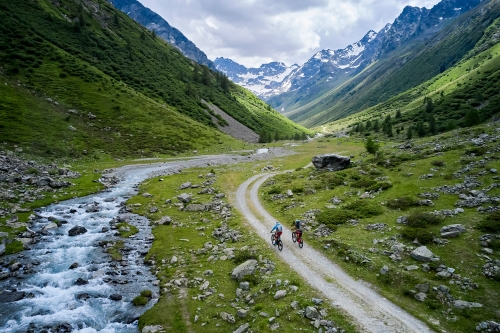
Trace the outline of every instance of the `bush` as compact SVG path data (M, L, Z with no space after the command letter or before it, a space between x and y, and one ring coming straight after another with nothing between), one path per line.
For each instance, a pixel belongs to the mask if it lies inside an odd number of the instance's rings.
M281 192L281 188L277 186L274 186L266 193L271 194L280 194Z
M466 154L474 154L476 156L480 156L485 155L487 151L487 147L476 147L466 150Z
M304 187L302 186L296 186L292 188L292 192L295 194L296 193L303 193L304 191Z
M488 215L484 218L484 220L479 223L477 228L482 231L484 232L495 233L500 233L500 211L496 211Z
M58 170L55 168L53 168L49 170L48 173L49 175L53 176L58 175Z
M31 167L26 170L26 174L30 174L37 175L39 174L39 170L33 167Z
M319 176L321 177L317 177L323 182L321 183L329 187L334 187L343 185L344 181L344 179L342 175L341 174L328 172L329 173L324 173Z
M316 218L319 223L327 225L335 225L342 224L348 221L348 220L357 218L357 214L353 211L348 210L344 209L335 209L321 212Z
M245 250L243 251L236 251L233 261L235 264L239 264L244 262L250 259L257 259L256 255L250 251L249 250Z
M439 217L429 213L414 213L409 216L408 217L407 225L414 228L424 228L428 226L429 225L437 225L441 223L442 220L443 219Z
M391 209L397 209L406 210L410 208L410 207L417 206L419 201L408 196L402 196L404 197L394 199L387 202L387 207Z
M358 200L352 203L345 206L344 209L346 209L355 212L356 218L365 218L377 216L383 214L383 208L379 205L370 201L365 199L366 200Z
M376 183L364 189L367 191L371 191L386 190L392 187L393 186L392 183L388 182L376 182Z
M500 250L500 239L494 239L490 241L488 246L492 249L495 250Z
M152 291L150 290L143 290L140 295L144 297L151 298L152 296Z
M132 304L135 306L142 306L147 304L149 300L149 298L142 296L137 296L132 300Z
M367 177L362 177L359 179L354 181L351 185L352 187L357 188L365 188L365 189L374 185L377 183L376 181Z
M441 160L435 160L431 162L432 165L437 167L441 167L445 165L445 162Z
M412 241L418 238L418 242L422 244L427 244L432 242L434 238L434 234L433 233L423 229L417 228L418 229L408 228L404 228L401 233L402 237L408 241Z

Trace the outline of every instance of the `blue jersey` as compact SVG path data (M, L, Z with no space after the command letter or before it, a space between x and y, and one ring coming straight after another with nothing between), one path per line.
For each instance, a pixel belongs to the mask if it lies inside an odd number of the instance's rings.
M282 232L282 225L280 224L276 224L271 231L271 232L275 230L279 232Z

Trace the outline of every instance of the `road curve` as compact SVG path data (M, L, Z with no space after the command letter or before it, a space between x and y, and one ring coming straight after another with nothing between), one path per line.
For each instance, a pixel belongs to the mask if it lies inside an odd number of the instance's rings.
M337 307L344 310L352 319L360 331L376 333L421 333L434 332L424 323L389 301L361 282L355 280L347 274L338 266L322 254L304 244L304 248L300 249L291 240L291 231L284 226L283 234L284 250L280 252L274 248L284 261L310 284L317 289ZM253 176L238 187L236 194L236 206L245 218L256 230L259 235L270 244L270 231L276 220L263 207L258 197L258 188L269 178L276 173L267 173ZM259 220L251 210L250 206L260 213L263 220Z

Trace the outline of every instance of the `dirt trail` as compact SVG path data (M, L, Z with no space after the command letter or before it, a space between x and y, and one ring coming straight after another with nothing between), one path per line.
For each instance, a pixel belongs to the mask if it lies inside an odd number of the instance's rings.
M402 309L392 303L361 282L355 280L344 272L340 267L333 263L321 253L311 248L305 242L303 250L291 241L291 231L284 226L283 234L284 250L280 252L274 248L285 262L298 273L310 284L324 294L335 306L344 310L358 327L360 331L377 333L402 332L420 333L433 332L426 324L412 316ZM258 197L258 188L269 178L275 174L266 173L254 176L243 183L238 189L236 195L236 205L246 219L263 239L270 244L270 231L276 220L263 207ZM262 216L260 220L255 216L250 207L254 208Z

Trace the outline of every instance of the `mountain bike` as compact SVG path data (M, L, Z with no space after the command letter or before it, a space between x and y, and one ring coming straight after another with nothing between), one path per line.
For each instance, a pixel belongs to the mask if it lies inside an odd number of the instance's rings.
M283 248L283 243L280 236L274 237L277 235L273 233L271 236L271 242L273 245L277 245L278 248L281 252Z
M300 248L304 247L303 246L302 231L300 230L296 230L292 232L292 239L294 243L297 242L298 242Z

